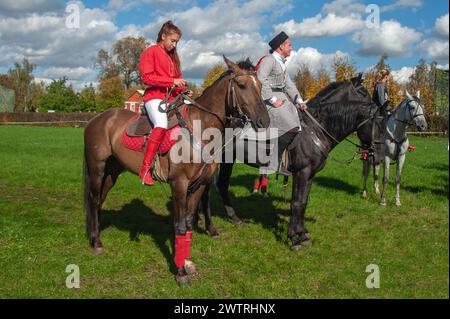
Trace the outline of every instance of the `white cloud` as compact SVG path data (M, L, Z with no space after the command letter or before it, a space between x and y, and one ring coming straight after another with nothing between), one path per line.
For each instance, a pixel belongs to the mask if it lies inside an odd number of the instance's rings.
M449 15L447 12L447 14L438 18L437 19L435 23L435 34L440 37L444 38L448 40L449 36Z
M203 78L207 70L212 67L223 62L223 55L232 60L237 61L242 59L248 57L255 63L260 56L267 52L267 45L258 33L249 34L235 33L230 32L218 36L206 42L195 40L181 41L179 47L179 51L182 62L183 72L185 76L195 79Z
M64 15L58 15L54 13L48 13L41 15L35 14L25 17L11 17L0 19L0 52L14 52L13 56L15 61L22 58L27 58L32 62L43 66L66 67L92 67L99 48L109 48L113 42L117 28L111 19L110 15L100 9L87 9L80 2L80 29L71 29L66 27L66 19ZM14 61L4 61L10 63Z
M413 45L417 43L421 38L421 34L413 29L403 26L398 22L394 20L390 20L386 21L383 21L379 28L366 28L355 33L351 39L356 43L362 44L358 52L361 56L379 56L385 53L391 57L408 56L413 53Z
M259 30L262 26L273 18L273 12L289 8L289 0L254 0L245 2L236 0L218 0L202 8L197 6L191 7L187 11L170 12L165 15L161 16L151 23L140 29L148 39L155 41L158 32L163 22L170 19L184 32L179 45L179 51L182 62L183 74L186 78L195 79L203 78L207 70L213 66L223 61L222 55L225 54L229 58L236 61L248 55L254 62L269 49L265 39L260 35Z
M335 0L330 3L327 3L323 5L322 11L329 14L329 13L333 13L339 16L347 16L350 14L348 13L362 14L366 12L366 6L360 2L359 1L347 0Z
M283 6L289 2L288 0L254 0L246 2L242 2L237 0L218 0L203 8L195 6L185 11L173 12L167 13L145 27L145 33L152 38L155 38L163 22L169 19L173 20L175 24L181 28L183 32L183 36L192 39L204 41L215 37L220 34L224 34L224 27L227 32L250 33L258 31L262 25L271 19L272 12L280 6Z
M350 54L339 51L334 52L336 53L325 54L320 52L316 49L311 47L304 47L306 48L301 48L297 51L293 51L287 62L289 74L293 77L297 72L301 65L304 64L308 66L313 73L324 67L330 72L334 61L336 57L346 57L350 59Z
M144 30L143 32L142 27L132 24L128 25L127 25L120 30L120 31L115 34L115 40L118 40L127 37L145 37Z
M408 83L410 76L414 73L415 69L415 67L403 67L399 70L395 70L391 72L392 75L394 80L398 83L403 85L404 84Z
M21 16L27 15L35 13L42 13L60 11L65 7L65 1L61 0L2 0L0 3L0 16L16 17Z
M42 72L42 76L48 78L53 78L55 79L64 77L64 76L72 80L80 80L92 75L94 71L93 69L82 67L71 68L63 67L51 67Z
M170 8L171 6L189 3L193 1L185 0L131 0L127 1L123 0L110 0L106 6L106 9L111 11L115 13L121 12L125 12L138 7L145 5L154 5L155 7Z
M422 42L418 47L421 51L427 54L427 56L434 60L439 61L448 61L449 59L449 41L443 41L439 39L427 39Z
M384 12L397 10L405 8L413 8L413 10L417 10L417 8L419 8L423 5L423 1L421 0L397 0L392 4L381 7L381 12Z
M419 50L424 53L433 60L441 62L448 63L449 59L449 13L436 19L435 26L431 33L432 37L421 42L418 46Z
M338 36L354 32L363 28L364 28L365 24L360 15L352 13L346 16L339 16L334 13L330 13L324 17L321 13L313 17L303 19L301 23L297 23L293 20L288 21L274 26L274 29L278 32L284 30L289 35L294 38L310 38L329 37Z

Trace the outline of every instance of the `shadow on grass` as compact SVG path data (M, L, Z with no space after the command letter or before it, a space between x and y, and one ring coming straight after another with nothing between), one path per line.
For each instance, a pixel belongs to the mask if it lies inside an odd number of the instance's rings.
M351 195L359 194L360 193L360 189L359 188L344 181L335 178L329 177L325 177L321 176L313 179L313 183L325 188L331 189L339 191L343 191Z
M426 163L428 164L422 164L421 167L425 169L434 170L442 172L444 172L448 173L449 167L449 165L448 164L438 163L430 163L432 164Z
M402 186L401 189L403 189L409 192L414 194L421 193L426 191L431 193L437 196L449 198L449 191L448 184L441 189L439 189L423 186Z
M243 219L244 223L253 223L258 224L273 233L275 237L278 241L283 241L289 244L285 235L287 225L285 217L291 217L290 209L278 208L275 205L276 202L285 202L289 205L291 198L291 188L288 186L286 197L277 195L269 190L270 198L264 200L261 195L255 196L250 194L253 186L253 183L256 178L254 174L245 174L237 176L232 176L230 182L230 186L237 185L243 186L249 190L249 194L242 195L238 197L230 190L229 195L231 201L239 218ZM229 219L225 212L221 198L216 187L212 187L210 203L212 211L214 216L227 220ZM306 222L314 223L317 221L313 218L304 217ZM282 191L282 178L276 182L280 182L279 191Z
M170 239L170 243L173 247L173 228L171 215L167 216L160 215L156 213L150 208L145 205L141 199L135 199L125 205L119 210L102 210L101 215L100 230L103 230L112 226L120 230L129 232L129 237L131 241L139 241L141 235L150 236L158 246L170 266L170 271L175 274L177 272L172 260L172 255L168 245L167 244L167 239Z

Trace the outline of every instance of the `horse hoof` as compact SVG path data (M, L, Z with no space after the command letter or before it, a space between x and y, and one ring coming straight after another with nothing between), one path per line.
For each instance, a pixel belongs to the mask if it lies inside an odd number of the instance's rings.
M177 275L176 277L176 281L179 286L185 286L190 285L190 280L188 275Z
M400 202L396 202L395 206L396 205L398 207L402 206Z
M198 275L198 272L195 265L192 261L188 260L185 260L185 264L184 265L187 275L191 276L195 276Z
M363 199L367 199L367 193L363 193L362 196Z
M381 204L380 205L384 207L388 206L385 204L387 203L383 201L379 203Z
M302 247L302 245L300 244L296 244L298 245L292 245L291 248L292 251L299 251Z
M96 247L95 249L94 247L92 252L94 256L99 256L103 254L104 254L104 248L102 247Z

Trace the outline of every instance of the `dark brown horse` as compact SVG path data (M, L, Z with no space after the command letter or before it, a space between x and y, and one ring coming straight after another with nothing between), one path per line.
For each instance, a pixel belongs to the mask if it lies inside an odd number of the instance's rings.
M99 228L101 208L110 189L114 186L120 173L126 170L138 175L143 158L143 153L130 150L124 147L121 139L122 133L130 119L136 114L132 112L122 109L110 109L93 118L87 125L84 132L85 154L84 176L85 190L86 230L88 238L95 254L103 254L103 245L101 241ZM193 121L200 121L202 127L201 131L211 128L216 128L223 133L226 127L232 125L233 120L244 118L250 120L254 128L267 128L270 120L265 106L261 98L261 85L254 72L243 70L238 66L224 57L226 63L229 69L191 105L189 106L185 121L192 134ZM173 162L171 152L160 157L160 166L166 173L168 182L171 186L174 211L174 225L175 235L185 236L186 232L192 230L194 216L205 187L211 183L212 177L219 163L213 162L206 165L204 161L193 163L192 158L194 151L189 141L190 161L182 163ZM195 273L195 266L187 257L183 266L179 267L176 279L179 284L189 283L188 275ZM193 138L204 143L210 142L194 134Z
M372 151L372 128L374 115L377 111L377 107L372 101L369 93L362 84L362 74L348 81L340 82L334 82L322 90L312 99L308 103L308 111L310 115L299 111L299 115L303 122L303 129L296 136L288 148L290 161L289 169L292 173L293 182L291 204L291 217L289 226L288 235L292 243L292 248L296 250L311 243L305 225L305 213L311 186L316 173L324 168L329 153L351 133L356 131L361 142L360 148ZM220 171L217 182L218 189L223 201L227 215L236 224L242 223L234 209L229 194L229 188L234 162L220 164ZM205 215L205 226L211 236L219 235L211 220L211 211L209 203L209 185L202 197L202 209Z

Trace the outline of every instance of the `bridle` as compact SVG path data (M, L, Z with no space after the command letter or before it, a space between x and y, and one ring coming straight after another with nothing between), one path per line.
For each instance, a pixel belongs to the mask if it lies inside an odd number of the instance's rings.
M243 107L247 106L247 104L239 101L238 96L236 92L235 86L237 83L236 78L243 76L247 76L256 77L256 72L252 71L245 71L247 72L234 73L230 75L230 79L228 83L227 94L227 105L229 109L231 116L226 117L228 121L232 123L235 122L238 124L231 126L236 127L243 127L248 123L252 121L243 111Z
M202 111L215 117L220 123L223 128L230 126L227 124L233 123L232 127L242 127L253 121L242 111L246 104L239 101L239 96L236 92L235 86L237 83L236 78L243 76L252 76L256 77L256 72L247 71L249 72L232 73L229 77L226 99L225 112L226 114L224 120L217 114L209 110L188 96L189 89L183 91L170 102L168 100L171 94L176 87L174 85L167 93L165 99L160 102L159 111L167 113L173 111L177 112L177 116L180 122L180 118L178 115L180 106L183 105L185 100L189 102L193 106ZM168 105L166 109L161 108L164 104Z
M424 116L423 108L421 104L417 99L413 99L407 98L404 104L406 107L410 116L410 121L408 121L400 120L394 117L395 120L396 121L400 122L407 125L415 125L414 120L416 118L420 116ZM414 101L420 106L415 110L415 114L412 114L411 108L412 110L410 103ZM399 107L395 112L394 116L396 116L395 115L401 107ZM421 112L419 115L419 109L420 107Z

